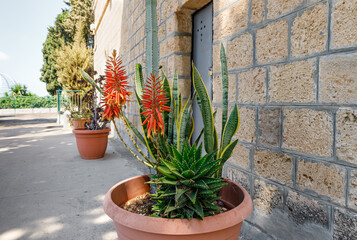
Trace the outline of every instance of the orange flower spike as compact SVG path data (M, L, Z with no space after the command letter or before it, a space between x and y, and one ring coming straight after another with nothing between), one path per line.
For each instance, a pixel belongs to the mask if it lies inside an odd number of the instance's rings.
M113 55L109 57L106 63L105 76L106 81L104 87L104 99L103 103L105 108L103 118L107 118L108 120L112 120L112 118L119 117L122 110L122 106L124 106L127 101L131 101L130 100L129 96L133 93L126 90L129 86L127 79L126 72L118 55L116 55L116 51L113 51Z
M141 114L145 116L146 118L143 123L143 127L147 123L146 129L147 127L147 136L150 138L151 134L155 135L160 132L162 135L164 132L164 124L162 115L164 111L169 112L171 107L166 106L168 99L162 88L163 84L159 77L157 78L152 74L150 78L148 78L145 84L142 97L142 103L144 111Z

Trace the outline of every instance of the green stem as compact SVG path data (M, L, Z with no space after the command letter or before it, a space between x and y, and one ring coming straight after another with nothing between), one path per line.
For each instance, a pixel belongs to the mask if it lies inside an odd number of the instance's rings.
M124 123L125 128L129 136L130 140L131 140L138 151L142 156L143 157L144 157L147 162L149 162L153 167L154 165L154 164L142 151L139 147L136 142L133 138L132 134L131 134L127 124L125 120L125 118L124 120L122 116L121 117Z
M150 165L150 163L148 163L141 159L136 153L132 151L129 147L124 141L120 133L119 132L119 131L114 120L114 118L112 121L114 125L116 131L120 139L126 148L130 151L133 156L137 158L140 162L148 166L149 167L154 168L154 165Z

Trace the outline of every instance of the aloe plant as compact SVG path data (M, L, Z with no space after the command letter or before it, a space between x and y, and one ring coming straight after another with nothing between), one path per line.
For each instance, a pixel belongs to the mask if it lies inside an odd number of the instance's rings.
M213 203L219 199L218 193L225 184L222 180L222 169L225 162L230 158L238 140L231 141L239 126L239 116L237 104L233 109L228 118L228 74L226 57L223 45L221 45L222 84L223 88L222 131L219 140L215 124L216 112L213 112L211 101L201 76L196 67L192 64L192 74L195 93L184 105L182 97L179 92L178 75L175 71L171 87L165 74L161 71L161 79L153 75L144 82L141 64L136 65L135 82L135 96L139 107L141 124L141 130L137 129L127 118L122 111L123 104L126 102L126 98L120 102L113 100L110 95L117 94L115 88L119 86L118 92L122 92L129 96L129 92L125 90L127 77L121 69L120 60L111 58L116 68L107 69L106 73L112 82L117 81L116 86L109 89L101 90L89 76L82 73L84 78L105 95L108 116L117 116L122 120L129 137L132 141L139 154L137 154L126 144L117 128L114 118L110 119L125 147L141 162L158 172L148 184L157 184L157 193L153 196L157 203L153 209L155 216L174 218L203 218L220 209ZM192 99L197 99L203 120L204 126L200 135L197 139L192 139L192 133L195 126L192 114ZM142 151L133 136L148 148L149 157ZM197 145L203 135L203 145ZM206 154L201 157L203 146ZM118 79L110 77L116 75Z
M153 176L153 180L146 183L151 184L155 184L158 186L157 193L153 195L153 199L157 201L156 205L152 208L153 214L151 216L173 218L185 218L189 219L196 218L203 219L203 217L212 215L221 208L213 203L221 198L218 195L221 188L227 184L220 179L211 176L220 168L220 159L214 160L215 152L201 156L202 152L202 145L197 148L195 143L191 148L187 141L182 144L182 150L180 153L175 146L170 147L171 158L168 160L161 159L158 170L161 174Z

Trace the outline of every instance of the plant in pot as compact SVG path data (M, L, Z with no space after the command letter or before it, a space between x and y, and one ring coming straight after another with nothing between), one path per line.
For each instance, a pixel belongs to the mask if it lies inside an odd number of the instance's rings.
M155 170L155 174L134 177L117 184L107 192L104 202L104 210L114 221L119 239L146 239L165 240L176 239L180 240L189 239L221 239L234 240L238 238L243 220L249 216L253 208L251 198L244 188L231 180L222 178L222 169L225 162L230 158L238 140L231 141L239 126L239 117L237 104L228 117L228 75L225 51L222 44L221 51L223 97L222 124L221 138L219 140L215 124L216 112L213 112L211 101L201 76L193 64L192 74L194 87L196 92L193 97L187 100L185 104L179 92L177 72L174 76L172 87L162 71L161 78L152 75L144 81L140 65L136 65L135 84L135 96L140 110L141 132L124 115L123 108L131 94L128 90L127 77L115 50L107 62L106 68L107 81L103 89L97 86L98 90L104 93L105 104L104 117L112 122L119 137L126 148L142 163ZM204 124L203 129L197 139L192 139L194 124L192 113L192 101L197 98ZM120 120L135 148L135 151L127 145L116 125L115 118ZM147 147L148 155L140 148L138 142ZM85 78L94 85L93 79L84 73ZM155 189L150 195L150 186ZM143 202L144 208L139 204Z
M76 138L77 147L80 154L83 159L98 159L104 157L108 142L108 136L111 129L106 127L108 120L103 117L103 109L97 105L97 94L94 87L92 92L93 102L93 106L91 110L91 114L88 121L85 122L83 128L74 129L73 132ZM98 78L97 83L100 85L102 78ZM82 73L85 72L81 69Z
M90 121L90 116L91 112L89 108L85 107L77 107L70 105L72 104L69 104L65 105L65 110L69 111L69 115L70 123L74 130L75 129L83 128L85 127L85 123Z

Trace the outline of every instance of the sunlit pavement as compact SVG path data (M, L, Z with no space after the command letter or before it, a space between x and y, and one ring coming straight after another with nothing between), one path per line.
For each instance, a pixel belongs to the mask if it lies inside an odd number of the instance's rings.
M31 115L0 116L0 240L29 239L87 239L117 239L113 222L103 213L102 204L104 196L108 189L116 183L126 178L141 174L144 169L116 142L110 140L106 155L103 159L95 160L84 160L80 158L76 146L74 135L69 131L64 131L56 122L56 114L35 114Z

